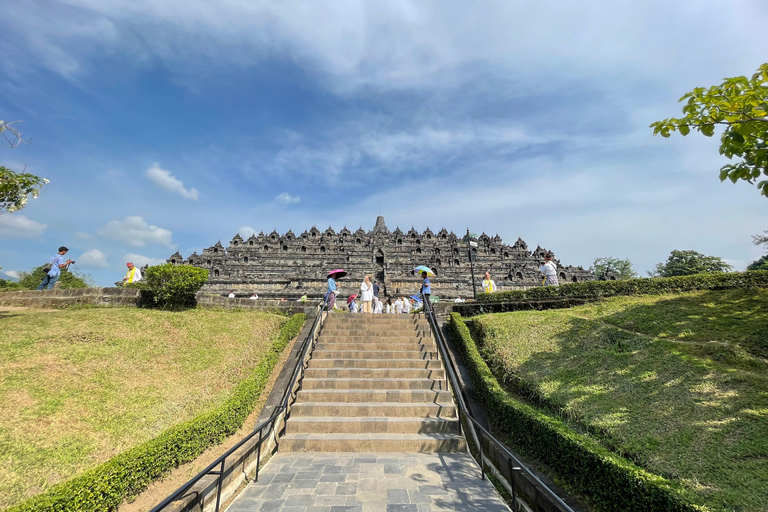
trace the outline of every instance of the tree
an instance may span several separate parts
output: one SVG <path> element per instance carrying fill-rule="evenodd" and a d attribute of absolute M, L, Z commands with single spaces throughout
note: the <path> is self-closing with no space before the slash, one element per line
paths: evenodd
<path fill-rule="evenodd" d="M 685 137 L 693 129 L 708 137 L 713 135 L 718 125 L 726 127 L 721 137 L 720 154 L 730 159 L 739 158 L 739 162 L 723 166 L 720 171 L 720 181 L 728 179 L 734 183 L 742 179 L 754 185 L 756 180 L 762 176 L 768 177 L 768 62 L 761 65 L 750 80 L 743 76 L 724 79 L 721 84 L 707 88 L 699 87 L 681 97 L 680 102 L 687 101 L 683 109 L 684 118 L 670 118 L 650 124 L 654 134 L 667 138 L 671 132 L 678 131 Z M 768 197 L 768 179 L 757 182 L 757 186 L 763 196 Z"/>
<path fill-rule="evenodd" d="M 85 288 L 93 286 L 94 282 L 93 277 L 89 275 L 75 270 L 70 272 L 62 267 L 60 277 L 58 281 L 61 289 L 80 288 Z M 42 265 L 20 274 L 19 281 L 21 288 L 31 290 L 37 289 L 46 274 Z"/>
<path fill-rule="evenodd" d="M 768 270 L 768 253 L 757 260 L 752 262 L 747 266 L 747 270 Z M 753 235 L 753 243 L 756 245 L 764 245 L 768 246 L 768 229 L 763 232 L 763 234 Z"/>
<path fill-rule="evenodd" d="M 48 180 L 29 173 L 17 173 L 3 166 L 0 166 L 0 214 L 5 210 L 8 214 L 23 209 L 29 196 L 37 199 L 41 187 L 49 182 Z M 15 148 L 21 143 L 28 144 L 14 125 L 24 121 L 7 122 L 0 120 L 0 133 L 8 147 Z"/>
<path fill-rule="evenodd" d="M 629 259 L 621 259 L 609 257 L 599 257 L 594 260 L 593 265 L 589 268 L 589 272 L 593 272 L 598 280 L 606 280 L 613 274 L 617 280 L 621 280 L 637 278 L 638 274 L 634 269 Z"/>
<path fill-rule="evenodd" d="M 653 271 L 648 273 L 652 277 L 668 277 L 690 275 L 703 273 L 726 272 L 732 270 L 732 266 L 728 264 L 718 257 L 704 255 L 696 251 L 688 250 L 684 251 L 678 250 L 673 250 L 665 263 L 661 263 L 657 264 Z"/>

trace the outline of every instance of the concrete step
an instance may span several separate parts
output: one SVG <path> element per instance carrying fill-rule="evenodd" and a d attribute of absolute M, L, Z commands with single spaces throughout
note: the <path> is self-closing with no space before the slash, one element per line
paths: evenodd
<path fill-rule="evenodd" d="M 370 403 L 377 402 L 400 403 L 449 403 L 451 399 L 451 392 L 442 390 L 405 389 L 301 389 L 297 395 L 295 404 L 310 402 L 311 403 L 329 402 L 338 403 Z"/>
<path fill-rule="evenodd" d="M 400 351 L 378 350 L 364 350 L 352 351 L 330 350 L 319 350 L 315 349 L 312 354 L 312 359 L 322 360 L 333 359 L 405 359 L 428 360 L 434 360 L 438 359 L 438 355 L 436 351 Z"/>
<path fill-rule="evenodd" d="M 435 344 L 434 338 L 427 336 L 396 336 L 382 337 L 362 336 L 332 335 L 322 334 L 318 339 L 318 343 L 325 343 L 329 344 L 336 343 L 377 343 L 396 344 L 400 343 L 419 344 Z"/>
<path fill-rule="evenodd" d="M 304 379 L 327 379 L 331 378 L 348 379 L 445 379 L 444 369 L 394 368 L 319 368 L 311 366 L 305 370 Z"/>
<path fill-rule="evenodd" d="M 383 378 L 379 379 L 373 378 L 305 378 L 302 381 L 302 389 L 395 389 L 413 389 L 446 390 L 446 384 L 444 380 L 437 380 L 421 378 L 410 379 L 402 378 Z"/>
<path fill-rule="evenodd" d="M 293 404 L 291 411 L 291 418 L 299 416 L 329 417 L 376 417 L 380 416 L 393 417 L 451 418 L 457 417 L 455 406 L 451 403 L 413 403 L 379 402 L 356 403 L 338 402 L 302 402 Z"/>
<path fill-rule="evenodd" d="M 437 360 L 399 359 L 322 359 L 313 357 L 310 361 L 309 367 L 314 369 L 327 368 L 374 368 L 397 369 L 406 368 L 429 369 L 442 369 L 441 361 Z"/>
<path fill-rule="evenodd" d="M 453 434 L 367 434 L 339 433 L 337 434 L 288 434 L 281 438 L 279 444 L 279 449 L 291 452 L 436 452 L 453 452 L 466 450 L 466 443 L 463 437 Z"/>
<path fill-rule="evenodd" d="M 325 343 L 324 339 L 315 346 L 315 351 L 326 351 L 330 350 L 345 351 L 422 351 L 420 352 L 432 351 L 436 352 L 438 347 L 433 343 L 420 343 L 416 342 L 408 343 L 391 343 L 388 341 L 372 341 L 368 343 Z"/>
<path fill-rule="evenodd" d="M 458 419 L 432 418 L 411 418 L 405 417 L 399 418 L 377 417 L 291 417 L 286 426 L 286 433 L 378 433 L 401 434 L 411 433 L 432 434 L 436 433 L 453 434 L 460 434 L 460 424 Z"/>
<path fill-rule="evenodd" d="M 431 332 L 429 329 L 417 328 L 393 328 L 389 329 L 385 328 L 340 328 L 324 326 L 320 333 L 321 337 L 328 335 L 339 336 L 365 336 L 369 338 L 388 338 L 391 336 L 406 336 L 431 337 Z"/>
<path fill-rule="evenodd" d="M 341 314 L 337 315 L 331 314 L 325 321 L 325 323 L 386 323 L 390 324 L 401 323 L 408 323 L 429 322 L 423 314 L 361 314 Z"/>

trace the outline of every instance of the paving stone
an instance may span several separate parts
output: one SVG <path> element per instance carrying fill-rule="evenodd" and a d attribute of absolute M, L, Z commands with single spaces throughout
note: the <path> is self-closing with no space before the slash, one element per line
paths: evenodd
<path fill-rule="evenodd" d="M 285 507 L 292 506 L 302 506 L 306 507 L 314 504 L 315 500 L 314 495 L 305 494 L 297 495 L 286 497 L 285 502 Z"/>
<path fill-rule="evenodd" d="M 407 490 L 400 488 L 395 489 L 388 489 L 387 494 L 388 504 L 410 504 L 410 499 Z"/>
<path fill-rule="evenodd" d="M 388 504 L 386 508 L 386 512 L 418 512 L 418 505 L 412 504 Z"/>
<path fill-rule="evenodd" d="M 263 502 L 263 503 L 259 509 L 259 512 L 275 512 L 280 510 L 284 504 L 284 500 L 268 500 Z"/>
<path fill-rule="evenodd" d="M 339 483 L 336 489 L 336 495 L 355 495 L 357 491 L 357 484 L 353 483 Z"/>
<path fill-rule="evenodd" d="M 331 512 L 362 512 L 362 506 L 349 506 L 343 505 L 345 506 L 331 506 L 330 511 Z"/>

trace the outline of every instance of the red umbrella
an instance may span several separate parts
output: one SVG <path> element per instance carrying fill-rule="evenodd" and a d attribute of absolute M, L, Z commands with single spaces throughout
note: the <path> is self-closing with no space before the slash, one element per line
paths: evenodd
<path fill-rule="evenodd" d="M 342 269 L 337 269 L 330 271 L 327 276 L 329 278 L 333 277 L 337 279 L 343 277 L 347 275 L 346 271 Z"/>
<path fill-rule="evenodd" d="M 348 306 L 357 296 L 357 294 L 353 294 L 348 297 L 347 302 Z"/>

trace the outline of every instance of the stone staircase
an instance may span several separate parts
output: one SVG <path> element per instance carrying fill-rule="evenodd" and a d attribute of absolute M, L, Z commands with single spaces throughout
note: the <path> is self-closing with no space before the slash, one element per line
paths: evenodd
<path fill-rule="evenodd" d="M 280 440 L 280 450 L 299 452 L 441 452 L 464 451 L 467 445 L 461 434 L 456 408 L 447 384 L 444 370 L 426 318 L 420 315 L 331 314 L 325 321 L 286 425 L 286 433 Z"/>

